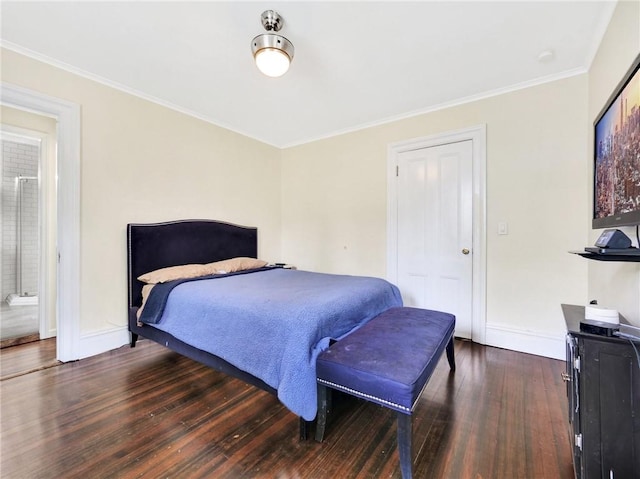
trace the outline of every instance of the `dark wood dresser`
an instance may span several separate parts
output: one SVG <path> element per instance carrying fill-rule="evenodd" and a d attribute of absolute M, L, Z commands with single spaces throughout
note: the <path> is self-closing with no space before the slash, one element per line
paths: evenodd
<path fill-rule="evenodd" d="M 580 332 L 580 322 L 584 317 L 584 306 L 562 305 L 567 328 L 567 366 L 563 377 L 567 383 L 567 392 L 569 413 L 570 439 L 573 450 L 575 476 L 579 479 L 640 479 L 640 369 L 638 353 L 640 346 L 637 342 L 633 345 L 629 340 Z M 621 323 L 627 322 L 621 317 Z"/>

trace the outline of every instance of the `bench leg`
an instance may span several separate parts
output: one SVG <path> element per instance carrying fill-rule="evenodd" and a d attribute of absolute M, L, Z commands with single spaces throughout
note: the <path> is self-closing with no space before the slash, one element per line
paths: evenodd
<path fill-rule="evenodd" d="M 398 412 L 397 415 L 398 422 L 397 427 L 397 433 L 400 462 L 400 466 L 403 479 L 412 479 L 412 420 L 411 415 Z"/>
<path fill-rule="evenodd" d="M 329 388 L 323 385 L 318 384 L 318 411 L 316 420 L 316 424 L 315 439 L 318 443 L 323 441 L 329 409 Z"/>
<path fill-rule="evenodd" d="M 452 371 L 455 371 L 456 369 L 454 353 L 454 340 L 453 335 L 446 347 L 446 351 L 447 357 L 448 362 Z"/>

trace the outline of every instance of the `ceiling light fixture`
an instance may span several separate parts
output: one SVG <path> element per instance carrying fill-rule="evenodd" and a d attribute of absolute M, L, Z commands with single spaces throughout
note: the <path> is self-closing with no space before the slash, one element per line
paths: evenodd
<path fill-rule="evenodd" d="M 258 69 L 264 74 L 271 77 L 278 77 L 287 72 L 294 55 L 294 46 L 289 40 L 282 36 L 275 33 L 267 33 L 256 36 L 252 41 L 252 52 Z M 272 10 L 267 10 L 262 13 L 261 18 L 262 24 L 267 32 L 277 32 L 282 28 L 283 20 L 281 16 L 276 12 Z"/>

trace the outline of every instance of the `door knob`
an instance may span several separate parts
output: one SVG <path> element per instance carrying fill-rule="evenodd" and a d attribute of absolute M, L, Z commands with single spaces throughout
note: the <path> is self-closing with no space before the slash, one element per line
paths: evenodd
<path fill-rule="evenodd" d="M 470 252 L 471 251 L 467 248 L 464 248 L 463 247 L 462 252 L 464 255 L 468 255 Z"/>

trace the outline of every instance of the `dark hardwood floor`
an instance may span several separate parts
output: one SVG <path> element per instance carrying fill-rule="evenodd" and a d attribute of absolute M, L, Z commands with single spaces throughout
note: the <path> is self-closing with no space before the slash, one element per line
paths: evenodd
<path fill-rule="evenodd" d="M 298 440 L 298 418 L 281 406 L 277 399 L 255 388 L 211 370 L 148 341 L 140 341 L 135 349 L 125 347 L 91 358 L 12 377 L 1 382 L 1 425 L 0 472 L 3 478 L 298 478 L 401 478 L 396 445 L 395 415 L 386 409 L 351 398 L 339 405 L 339 415 L 329 424 L 324 444 Z M 414 413 L 414 477 L 491 479 L 538 478 L 568 479 L 573 477 L 568 436 L 566 393 L 560 375 L 564 367 L 563 362 L 456 340 L 457 371 L 450 374 L 446 359 L 440 361 Z"/>
<path fill-rule="evenodd" d="M 61 364 L 56 359 L 56 338 L 28 342 L 27 344 L 15 345 L 0 349 L 0 380 L 10 379 L 10 378 Z"/>

